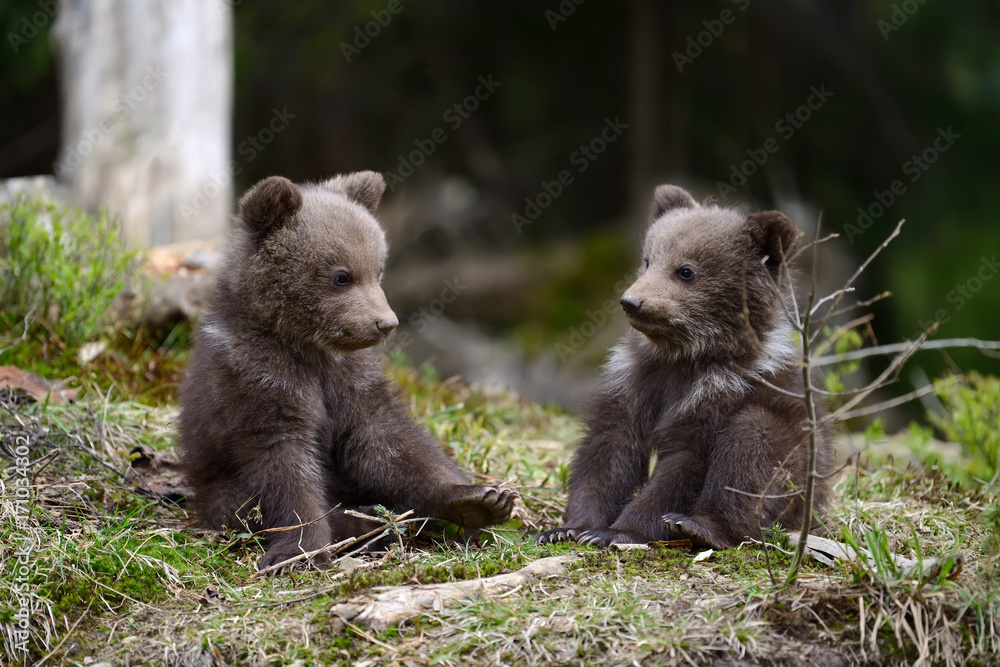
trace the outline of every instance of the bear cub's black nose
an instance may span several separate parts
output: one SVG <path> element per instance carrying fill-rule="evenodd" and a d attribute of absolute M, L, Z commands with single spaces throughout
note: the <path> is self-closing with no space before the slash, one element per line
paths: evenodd
<path fill-rule="evenodd" d="M 640 311 L 643 302 L 636 296 L 629 294 L 624 294 L 620 300 L 620 303 L 627 314 L 634 314 Z"/>
<path fill-rule="evenodd" d="M 381 332 L 383 336 L 387 336 L 390 333 L 397 327 L 399 323 L 397 317 L 391 317 L 380 320 L 376 324 L 377 329 Z"/>

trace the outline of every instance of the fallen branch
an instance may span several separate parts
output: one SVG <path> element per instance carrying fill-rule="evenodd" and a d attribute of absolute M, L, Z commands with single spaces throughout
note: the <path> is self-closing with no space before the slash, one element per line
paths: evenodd
<path fill-rule="evenodd" d="M 575 560 L 577 556 L 557 556 L 537 560 L 514 572 L 485 578 L 463 581 L 429 585 L 387 587 L 373 601 L 366 603 L 348 603 L 337 605 L 331 610 L 332 614 L 346 624 L 354 624 L 362 628 L 382 631 L 421 614 L 441 611 L 459 601 L 479 596 L 493 596 L 508 593 L 523 585 L 535 577 L 562 574 L 566 564 Z"/>

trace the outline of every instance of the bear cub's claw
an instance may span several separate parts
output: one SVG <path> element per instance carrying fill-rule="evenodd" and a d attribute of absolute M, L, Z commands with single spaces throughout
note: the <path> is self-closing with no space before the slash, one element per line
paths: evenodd
<path fill-rule="evenodd" d="M 536 544 L 554 543 L 566 541 L 576 541 L 578 534 L 578 530 L 567 528 L 558 528 L 541 532 L 535 536 L 534 540 Z"/>
<path fill-rule="evenodd" d="M 491 525 L 502 523 L 511 517 L 515 501 L 519 496 L 516 491 L 506 488 L 470 485 L 461 487 L 454 497 L 442 509 L 442 518 L 459 525 L 466 529 L 476 529 Z"/>

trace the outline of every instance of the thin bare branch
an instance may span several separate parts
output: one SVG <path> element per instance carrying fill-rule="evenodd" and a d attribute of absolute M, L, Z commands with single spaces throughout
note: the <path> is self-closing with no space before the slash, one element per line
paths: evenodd
<path fill-rule="evenodd" d="M 0 355 L 22 343 L 27 337 L 30 325 L 30 321 L 35 309 L 35 304 L 31 307 L 24 317 L 23 322 L 23 331 L 19 337 L 8 345 L 0 349 Z"/>
<path fill-rule="evenodd" d="M 796 579 L 806 555 L 805 547 L 812 523 L 813 505 L 817 475 L 816 465 L 817 459 L 817 413 L 811 376 L 812 368 L 812 352 L 811 347 L 815 339 L 810 333 L 817 300 L 818 243 L 812 246 L 813 251 L 812 276 L 808 305 L 802 323 L 801 347 L 802 355 L 802 375 L 804 390 L 804 401 L 807 413 L 805 425 L 808 429 L 807 470 L 803 500 L 801 529 L 791 568 L 786 581 L 791 582 Z M 814 238 L 819 239 L 822 220 L 822 216 L 818 216 Z"/>
<path fill-rule="evenodd" d="M 772 548 L 784 554 L 789 556 L 794 555 L 794 552 L 783 549 L 772 543 L 768 542 L 764 540 L 760 540 L 752 538 L 748 538 L 748 541 L 752 543 L 761 545 L 762 546 Z M 766 548 L 765 551 L 766 554 Z"/>
<path fill-rule="evenodd" d="M 377 528 L 361 536 L 350 537 L 334 544 L 330 544 L 309 552 L 304 551 L 297 555 L 251 574 L 251 578 L 256 578 L 281 569 L 297 562 L 310 559 L 317 555 L 325 553 L 338 553 L 349 547 L 380 535 L 388 530 L 390 525 L 407 518 L 414 514 L 413 510 L 408 510 L 394 519 L 384 522 Z"/>
<path fill-rule="evenodd" d="M 825 474 L 816 473 L 816 479 L 829 479 L 834 477 L 851 465 L 859 456 L 861 452 L 859 451 L 855 451 L 848 455 L 843 465 Z"/>
<path fill-rule="evenodd" d="M 855 292 L 855 287 L 848 287 L 836 291 L 826 296 L 819 299 L 813 309 L 811 314 L 815 315 L 816 312 L 823 304 L 836 298 L 842 299 L 845 294 Z"/>
<path fill-rule="evenodd" d="M 295 525 L 281 526 L 272 528 L 262 529 L 253 533 L 252 537 L 256 537 L 270 533 L 277 532 L 285 532 L 310 526 L 318 522 L 326 519 L 329 515 L 340 507 L 339 503 L 319 517 L 313 520 Z"/>
<path fill-rule="evenodd" d="M 838 419 L 863 401 L 869 395 L 875 391 L 891 376 L 898 377 L 898 373 L 910 356 L 917 351 L 924 342 L 930 330 L 921 335 L 916 342 L 909 343 L 910 347 L 897 355 L 883 372 L 859 394 L 835 411 L 824 417 L 823 423 Z"/>
<path fill-rule="evenodd" d="M 817 357 L 812 363 L 817 366 L 825 366 L 877 356 L 883 356 L 896 354 L 907 349 L 912 343 L 906 340 L 905 342 L 871 347 L 840 354 Z M 920 347 L 921 351 L 940 349 L 963 348 L 973 348 L 982 351 L 1000 351 L 1000 341 L 987 341 L 970 338 L 952 338 L 924 342 Z"/>
<path fill-rule="evenodd" d="M 866 416 L 899 406 L 927 395 L 933 393 L 934 389 L 934 384 L 929 384 L 925 386 L 901 396 L 842 414 L 839 419 L 843 421 L 859 417 Z"/>
<path fill-rule="evenodd" d="M 898 380 L 891 378 L 884 382 L 877 384 L 869 384 L 862 387 L 833 392 L 814 387 L 814 391 L 819 394 L 826 396 L 843 397 L 856 395 L 862 392 L 867 392 L 884 388 L 893 384 Z"/>
<path fill-rule="evenodd" d="M 835 317 L 845 313 L 849 312 L 858 308 L 867 307 L 877 302 L 888 298 L 892 296 L 892 291 L 885 291 L 865 301 L 859 301 L 852 305 L 837 310 L 832 313 L 831 317 Z"/>
<path fill-rule="evenodd" d="M 814 240 L 800 246 L 787 260 L 789 263 L 793 263 L 806 251 L 813 248 L 813 246 L 822 244 L 840 237 L 839 233 L 832 233 L 818 240 Z"/>
<path fill-rule="evenodd" d="M 905 219 L 901 219 L 893 231 L 858 268 L 846 282 L 843 288 L 845 289 L 852 286 L 854 282 L 880 253 L 899 235 Z M 841 299 L 839 298 L 832 302 L 826 314 L 813 335 L 813 340 L 821 334 L 822 330 L 826 325 L 834 312 L 840 304 Z"/>

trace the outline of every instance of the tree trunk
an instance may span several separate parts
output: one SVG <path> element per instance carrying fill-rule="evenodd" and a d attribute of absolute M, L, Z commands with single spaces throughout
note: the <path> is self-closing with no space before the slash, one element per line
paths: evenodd
<path fill-rule="evenodd" d="M 63 145 L 54 167 L 57 178 L 71 188 L 73 203 L 89 210 L 104 208 L 121 218 L 126 235 L 133 245 L 154 245 L 219 236 L 225 231 L 232 200 L 232 175 L 229 171 L 232 93 L 232 3 L 224 0 L 169 0 L 142 2 L 123 0 L 80 0 L 62 5 L 53 33 L 58 53 L 63 107 Z"/>
<path fill-rule="evenodd" d="M 661 75 L 659 42 L 660 38 L 659 21 L 656 3 L 652 0 L 633 0 L 630 5 L 628 76 L 628 116 L 626 120 L 631 126 L 628 136 L 628 160 L 629 212 L 638 232 L 644 232 L 647 222 L 645 213 L 654 187 L 658 169 L 657 151 L 661 149 L 659 126 L 659 96 Z"/>

